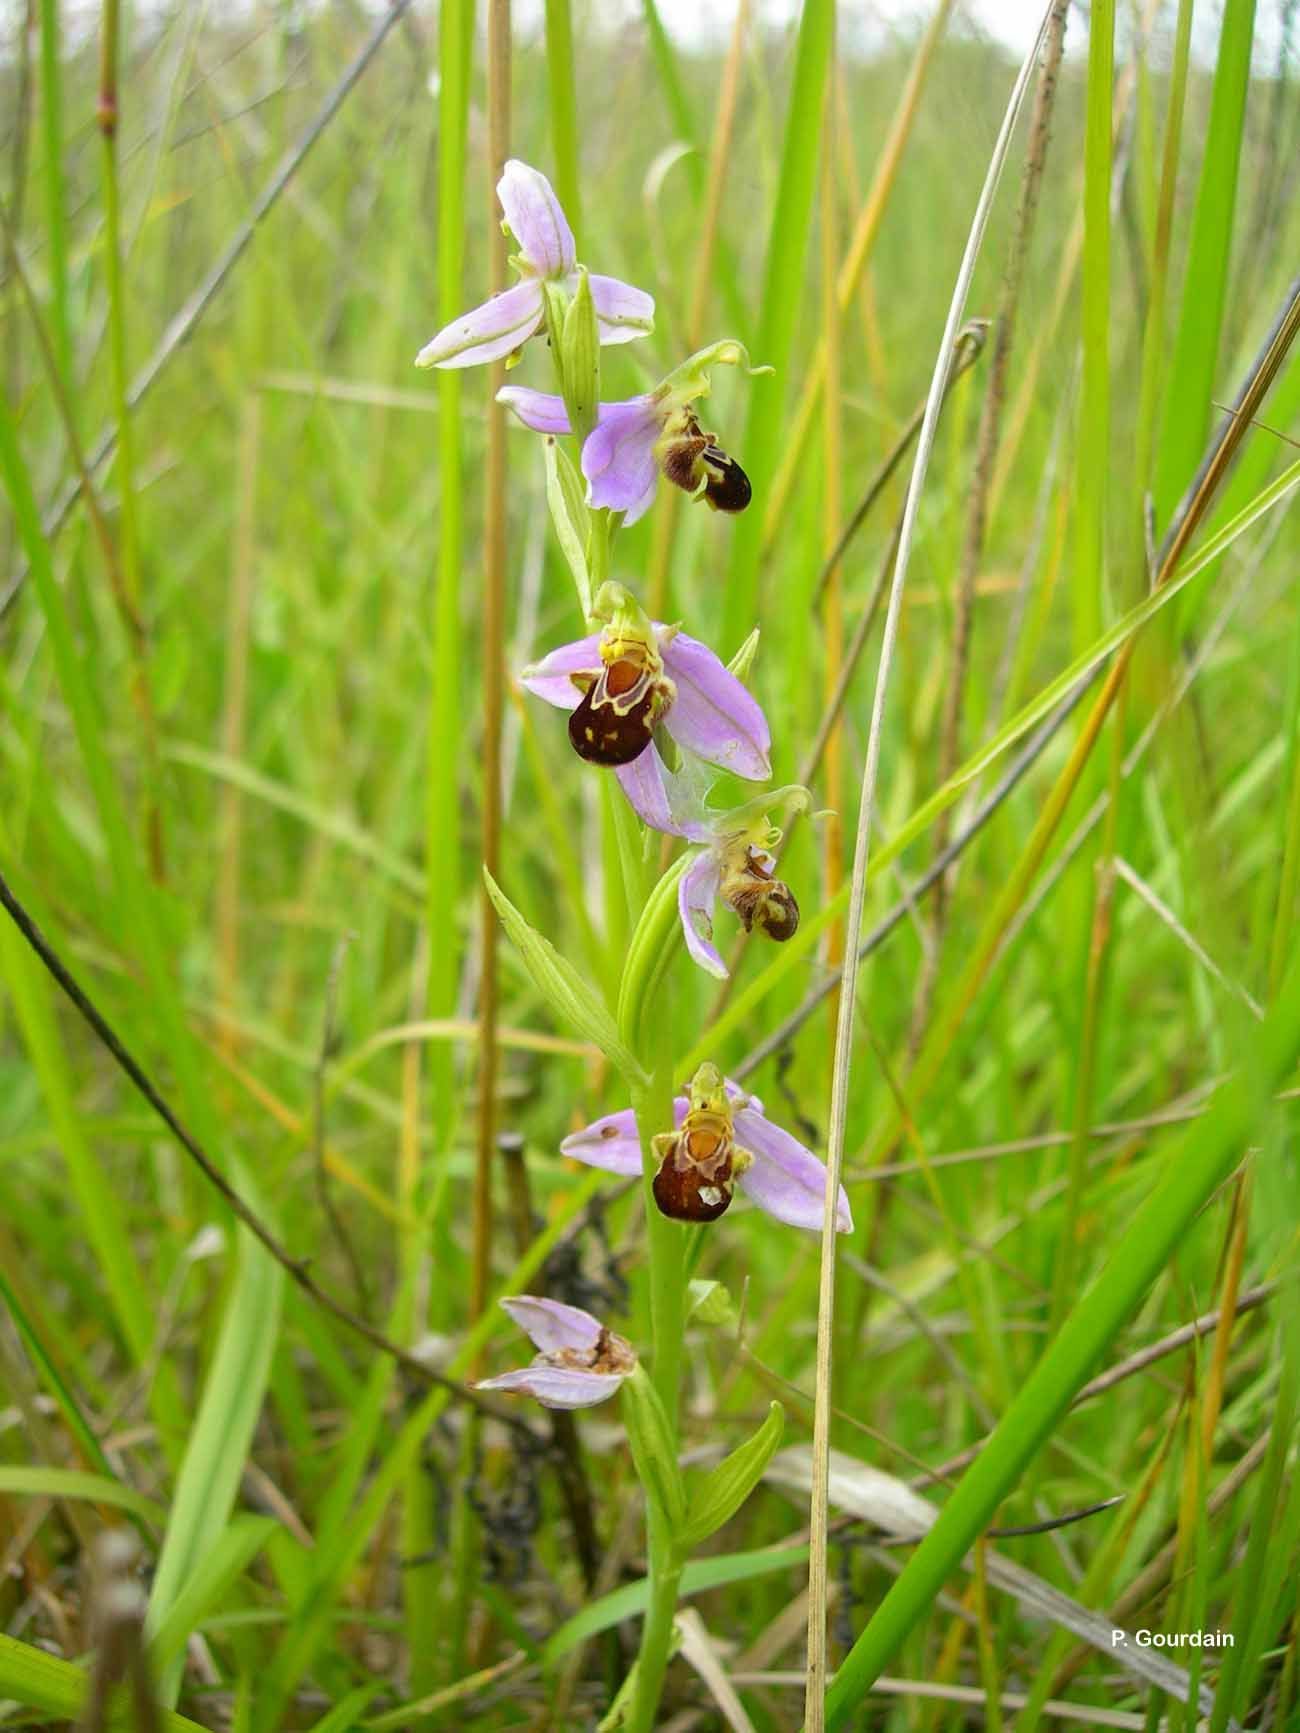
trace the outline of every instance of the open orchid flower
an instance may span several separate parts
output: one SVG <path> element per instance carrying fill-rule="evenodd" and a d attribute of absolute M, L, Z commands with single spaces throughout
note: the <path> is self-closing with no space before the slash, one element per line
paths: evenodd
<path fill-rule="evenodd" d="M 546 285 L 555 285 L 571 295 L 576 288 L 578 268 L 572 231 L 548 180 L 538 171 L 515 159 L 508 160 L 496 189 L 508 229 L 520 247 L 512 260 L 522 281 L 455 320 L 438 332 L 415 358 L 417 367 L 461 368 L 516 355 L 543 323 L 546 315 Z M 650 295 L 617 279 L 592 273 L 588 276 L 601 344 L 624 343 L 653 330 L 654 301 Z"/>
<path fill-rule="evenodd" d="M 708 647 L 674 627 L 652 623 L 621 585 L 606 583 L 596 598 L 592 617 L 607 621 L 602 631 L 556 649 L 522 673 L 522 684 L 535 695 L 570 712 L 569 735 L 576 751 L 587 761 L 616 768 L 629 799 L 637 807 L 640 779 L 633 767 L 648 750 L 655 728 L 660 726 L 690 753 L 748 780 L 761 781 L 770 775 L 770 733 L 764 713 L 749 692 Z"/>
<path fill-rule="evenodd" d="M 758 930 L 779 943 L 789 940 L 797 929 L 801 912 L 789 886 L 776 876 L 777 859 L 773 851 L 779 847 L 783 832 L 769 822 L 768 807 L 807 811 L 811 803 L 807 789 L 794 785 L 774 791 L 690 829 L 702 848 L 680 878 L 678 889 L 679 910 L 687 951 L 698 965 L 722 980 L 729 972 L 713 941 L 713 913 L 718 898 L 737 915 L 746 933 Z"/>
<path fill-rule="evenodd" d="M 644 823 L 653 828 L 699 845 L 678 884 L 679 910 L 687 951 L 700 967 L 722 980 L 730 973 L 714 943 L 714 908 L 719 899 L 736 914 L 746 932 L 760 931 L 779 943 L 790 939 L 799 927 L 799 906 L 789 886 L 776 876 L 776 855 L 784 832 L 770 821 L 769 812 L 809 811 L 812 796 L 800 785 L 789 785 L 757 796 L 752 800 L 723 814 L 710 810 L 704 802 L 703 767 L 688 761 L 681 772 L 671 772 L 653 744 L 624 777 L 624 786 Z"/>
<path fill-rule="evenodd" d="M 551 1409 L 574 1409 L 592 1406 L 612 1397 L 637 1364 L 632 1346 L 585 1311 L 558 1301 L 531 1296 L 504 1297 L 500 1303 L 539 1351 L 528 1367 L 479 1381 L 475 1388 L 511 1391 L 530 1395 Z"/>
<path fill-rule="evenodd" d="M 720 363 L 749 367 L 748 354 L 740 343 L 728 338 L 690 357 L 649 393 L 599 406 L 596 425 L 582 446 L 581 461 L 589 505 L 625 513 L 624 524 L 634 523 L 651 506 L 660 473 L 695 498 L 703 498 L 713 509 L 735 514 L 750 504 L 751 485 L 742 467 L 718 446 L 715 435 L 702 429 L 691 405 L 711 390 L 709 368 Z M 520 387 L 503 387 L 497 397 L 528 427 L 543 434 L 564 435 L 571 430 L 562 398 Z"/>
<path fill-rule="evenodd" d="M 719 1074 L 716 1066 L 705 1064 L 695 1073 L 689 1096 L 674 1100 L 674 1132 L 657 1134 L 652 1143 L 658 1163 L 654 1189 L 660 1210 L 681 1220 L 700 1221 L 714 1220 L 728 1208 L 735 1188 L 772 1216 L 789 1225 L 816 1230 L 822 1225 L 827 1170 L 817 1156 L 765 1116 L 762 1102 Z M 562 1155 L 618 1175 L 631 1176 L 642 1172 L 641 1142 L 632 1109 L 605 1116 L 562 1141 Z M 836 1217 L 838 1231 L 851 1232 L 853 1224 L 847 1194 L 840 1187 Z"/>

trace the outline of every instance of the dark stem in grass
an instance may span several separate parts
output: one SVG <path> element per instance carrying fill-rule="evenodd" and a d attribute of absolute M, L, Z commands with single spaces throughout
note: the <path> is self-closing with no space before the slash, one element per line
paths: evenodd
<path fill-rule="evenodd" d="M 135 410 L 202 319 L 262 224 L 367 68 L 388 34 L 407 10 L 411 0 L 389 0 L 357 54 L 331 90 L 317 114 L 275 168 L 255 200 L 253 206 L 209 271 L 171 320 L 151 358 L 136 375 L 125 395 L 128 409 Z M 42 529 L 51 542 L 65 525 L 82 490 L 82 476 L 72 477 L 43 518 Z M 115 448 L 118 429 L 114 423 L 104 429 L 88 453 L 86 470 L 92 477 L 103 467 Z M 29 570 L 23 563 L 0 596 L 0 618 L 7 612 Z"/>
<path fill-rule="evenodd" d="M 1049 23 L 1031 120 L 1026 160 L 993 332 L 989 372 L 980 416 L 957 580 L 936 779 L 939 786 L 948 781 L 957 767 L 961 746 L 961 720 L 969 666 L 977 572 L 985 546 L 989 495 L 1000 439 L 1007 378 L 1025 265 L 1046 161 L 1052 115 L 1064 45 L 1068 0 L 1056 0 Z M 913 1007 L 909 1052 L 914 1056 L 924 1032 L 938 974 L 947 918 L 949 877 L 943 874 L 935 884 L 931 942 L 923 959 Z M 950 839 L 954 814 L 949 807 L 935 821 L 933 853 L 942 854 Z"/>
<path fill-rule="evenodd" d="M 827 583 L 919 434 L 925 411 L 924 398 L 916 407 L 911 417 L 877 467 L 852 514 L 824 561 L 814 587 L 814 605 L 820 603 Z M 971 319 L 959 332 L 955 341 L 952 364 L 944 386 L 945 401 L 956 382 L 973 364 L 982 351 L 987 333 L 987 320 Z"/>
<path fill-rule="evenodd" d="M 138 1733 L 160 1733 L 162 1721 L 150 1667 L 145 1636 L 146 1595 L 135 1572 L 136 1543 L 124 1528 L 110 1528 L 99 1535 L 93 1551 L 93 1578 L 89 1599 L 94 1655 L 77 1733 L 104 1733 L 112 1725 L 121 1725 L 113 1711 L 117 1686 L 129 1684 L 133 1725 Z"/>
<path fill-rule="evenodd" d="M 533 1432 L 527 1423 L 454 1380 L 443 1375 L 356 1315 L 314 1281 L 307 1260 L 296 1259 L 236 1190 L 181 1120 L 59 957 L 31 915 L 0 872 L 0 903 L 32 950 L 125 1075 L 166 1126 L 232 1211 L 310 1299 L 374 1348 L 390 1356 L 418 1381 L 432 1384 L 513 1428 Z"/>

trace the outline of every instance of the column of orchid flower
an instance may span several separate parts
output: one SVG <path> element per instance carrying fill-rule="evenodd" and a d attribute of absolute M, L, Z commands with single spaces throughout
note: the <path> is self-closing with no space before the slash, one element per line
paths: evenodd
<path fill-rule="evenodd" d="M 726 1213 L 737 1190 L 779 1222 L 820 1231 L 826 1170 L 815 1155 L 765 1116 L 762 1104 L 705 1063 L 676 1095 L 664 994 L 679 934 L 692 961 L 715 977 L 727 972 L 713 937 L 719 901 L 749 930 L 782 942 L 795 932 L 800 912 L 790 888 L 776 876 L 777 818 L 808 803 L 803 788 L 777 788 L 725 813 L 710 807 L 707 793 L 718 768 L 758 784 L 770 780 L 770 734 L 764 713 L 733 667 L 678 626 L 650 621 L 629 589 L 610 578 L 617 532 L 650 509 L 661 476 L 718 511 L 737 512 L 751 500 L 749 478 L 698 421 L 694 405 L 708 393 L 714 365 L 749 366 L 743 345 L 725 339 L 687 359 L 651 390 L 623 402 L 600 402 L 600 347 L 639 338 L 652 330 L 654 303 L 647 293 L 579 265 L 569 225 L 545 176 L 512 160 L 497 186 L 520 282 L 439 332 L 417 358 L 421 366 L 462 367 L 506 357 L 512 366 L 533 336 L 546 334 L 560 390 L 555 395 L 511 384 L 499 395 L 526 427 L 546 436 L 547 495 L 559 542 L 575 580 L 586 634 L 550 651 L 521 674 L 528 692 L 569 713 L 568 736 L 579 759 L 613 774 L 642 824 L 689 845 L 652 889 L 629 945 L 615 1017 L 575 966 L 530 928 L 499 887 L 488 881 L 504 925 L 551 1006 L 602 1047 L 625 1079 L 632 1104 L 564 1140 L 563 1155 L 620 1175 L 641 1175 L 645 1195 L 652 1345 L 649 1377 L 630 1343 L 585 1312 L 549 1299 L 521 1295 L 501 1302 L 538 1351 L 530 1366 L 485 1380 L 480 1387 L 520 1392 L 554 1408 L 584 1408 L 622 1391 L 623 1416 L 647 1508 L 649 1591 L 639 1657 L 604 1725 L 652 1729 L 673 1640 L 680 1573 L 690 1553 L 741 1506 L 777 1446 L 783 1417 L 777 1403 L 757 1432 L 708 1474 L 683 1475 L 678 1463 L 678 1384 L 687 1308 L 687 1235 Z M 578 443 L 578 470 L 556 442 L 567 436 Z M 851 1228 L 847 1198 L 840 1192 L 839 1226 Z"/>

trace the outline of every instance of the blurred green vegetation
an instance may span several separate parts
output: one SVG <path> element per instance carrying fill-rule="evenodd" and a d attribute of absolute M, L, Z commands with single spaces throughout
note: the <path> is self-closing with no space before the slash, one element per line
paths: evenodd
<path fill-rule="evenodd" d="M 459 740 L 429 739 L 441 501 L 437 386 L 410 365 L 438 317 L 438 21 L 422 9 L 395 26 L 132 416 L 139 609 L 137 644 L 110 578 L 92 514 L 78 505 L 43 543 L 54 600 L 42 607 L 24 538 L 20 466 L 47 520 L 115 412 L 93 13 L 36 6 L 0 65 L 0 161 L 7 213 L 67 406 L 63 414 L 17 275 L 0 284 L 12 509 L 0 511 L 0 865 L 90 995 L 321 1283 L 438 1364 L 465 1347 L 472 1167 L 485 375 L 462 386 Z M 172 1511 L 160 1617 L 190 1590 L 191 1668 L 163 1675 L 204 1725 L 361 1725 L 418 1689 L 426 1694 L 524 1651 L 515 1671 L 438 1711 L 480 1728 L 595 1725 L 613 1654 L 593 1642 L 559 1700 L 535 1647 L 588 1599 L 548 1463 L 521 1458 L 498 1428 L 474 1443 L 460 1407 L 434 1408 L 243 1246 L 215 1198 L 6 928 L 0 945 L 0 1608 L 9 1632 L 75 1660 L 89 1644 L 77 1597 L 83 1527 L 97 1511 L 5 1489 L 14 1465 L 95 1469 Z M 1074 736 L 1069 723 L 963 856 L 937 944 L 925 904 L 864 966 L 846 1175 L 860 1231 L 841 1250 L 836 1447 L 905 1480 L 983 1437 L 1044 1346 L 1064 1244 L 1076 1245 L 1068 1303 L 1094 1273 L 1175 1147 L 1166 1121 L 1201 1105 L 1256 1039 L 1246 996 L 1268 1005 L 1290 952 L 1294 918 L 1300 615 L 1293 594 L 1297 536 L 1284 506 L 1255 526 L 1144 637 L 1124 696 L 989 981 L 969 1007 L 911 1131 L 884 1138 L 913 1062 L 930 957 L 930 1008 L 947 1004 L 989 907 L 1008 880 Z M 1200 193 L 1214 69 L 1193 59 L 1176 157 L 1166 308 L 1149 319 L 1174 18 L 1160 7 L 1148 42 L 1122 8 L 1107 340 L 1110 436 L 1102 476 L 1079 465 L 1079 295 L 1087 56 L 1072 12 L 979 567 L 959 763 L 1147 590 L 1142 525 L 1159 460 L 1157 529 L 1284 301 L 1300 241 L 1294 67 L 1256 65 L 1241 123 L 1236 183 Z M 648 341 L 605 352 L 604 396 L 623 397 L 667 372 L 694 341 L 732 334 L 755 346 L 772 309 L 760 304 L 774 251 L 798 288 L 791 367 L 771 385 L 720 377 L 705 409 L 721 443 L 742 461 L 752 392 L 780 475 L 826 312 L 817 203 L 805 229 L 768 232 L 794 141 L 829 138 L 837 258 L 877 173 L 919 36 L 889 35 L 866 59 L 851 51 L 855 8 L 844 7 L 830 134 L 820 111 L 790 113 L 794 32 L 757 24 L 745 37 L 704 329 L 691 329 L 722 61 L 596 7 L 573 15 L 582 255 L 654 292 L 658 329 Z M 1267 1436 L 1291 1364 L 1278 1345 L 1289 1289 L 1238 1322 L 1221 1366 L 1211 1337 L 1066 1419 L 1000 1519 L 1005 1525 L 1121 1494 L 1130 1504 L 1055 1535 L 1001 1543 L 1018 1560 L 1103 1612 L 1176 1544 L 1136 1609 L 1156 1629 L 1235 1628 L 1245 1649 L 1255 1609 L 1240 1564 L 1271 1485 L 1282 1549 L 1232 1711 L 1251 1726 L 1295 1703 L 1294 1502 L 1289 1436 L 1274 1480 L 1248 1478 L 1199 1525 L 1206 1493 Z M 126 22 L 119 88 L 125 347 L 135 377 L 376 25 L 360 7 L 184 6 Z M 846 516 L 925 393 L 956 269 L 1015 68 L 959 20 L 938 47 L 839 344 L 835 486 Z M 730 657 L 752 623 L 763 631 L 751 682 L 772 720 L 777 782 L 793 781 L 816 732 L 833 662 L 867 602 L 899 514 L 907 463 L 885 490 L 840 565 L 844 635 L 829 635 L 814 590 L 827 547 L 824 423 L 819 411 L 770 521 L 770 494 L 754 501 L 755 619 L 733 620 L 737 524 L 684 504 L 668 544 L 657 510 L 617 542 L 615 576 L 644 592 L 662 559 L 667 614 Z M 555 1030 L 515 955 L 504 947 L 500 1127 L 521 1140 L 536 1224 L 584 1223 L 548 1265 L 550 1288 L 644 1335 L 636 1196 L 561 1162 L 557 1145 L 579 1123 L 624 1103 L 590 1053 L 536 1049 Z M 810 1420 L 818 1240 L 738 1208 L 710 1233 L 698 1273 L 724 1282 L 744 1311 L 743 1347 L 732 1329 L 692 1331 L 685 1403 L 688 1442 L 731 1444 L 778 1394 L 794 1444 Z M 544 707 L 511 703 L 507 715 L 503 887 L 530 920 L 602 986 L 617 981 L 595 777 Z M 938 782 L 950 635 L 987 356 L 954 386 L 923 501 L 883 742 L 880 833 L 893 835 Z M 1262 1116 L 1254 1177 L 1203 1211 L 1113 1359 L 1295 1265 L 1293 1103 Z M 578 631 L 572 589 L 546 520 L 541 448 L 512 430 L 506 656 L 514 669 Z M 979 1689 L 979 1706 L 873 1698 L 859 1725 L 915 1729 L 975 1725 L 987 1676 L 951 1602 L 917 1628 L 890 1671 Z M 799 1565 L 709 1590 L 698 1600 L 730 1665 L 801 1666 L 800 1635 L 739 1663 L 804 1583 Z M 817 1145 L 825 1134 L 833 1007 L 750 1079 L 770 1112 Z M 608 1589 L 639 1574 L 631 1468 L 602 1410 L 581 1423 Z M 733 1068 L 826 976 L 824 957 L 803 957 L 769 988 L 757 942 L 739 957 L 732 993 L 761 982 L 762 995 L 711 1053 Z M 836 1531 L 833 1659 L 839 1659 L 890 1582 L 893 1556 L 859 1527 Z M 1214 521 L 1243 506 L 1292 456 L 1300 364 L 1283 373 Z M 515 40 L 512 150 L 554 170 L 546 43 L 539 25 Z M 464 305 L 486 290 L 484 43 L 476 37 L 469 93 Z M 1008 1690 L 1032 1688 L 1046 1628 L 998 1597 L 975 1615 Z M 850 685 L 836 785 L 813 792 L 853 832 L 878 626 Z M 802 1504 L 761 1489 L 727 1529 L 721 1551 L 804 1540 Z M 1144 1692 L 1092 1652 L 1054 1692 L 1143 1723 Z M 995 314 L 1019 183 L 1022 143 L 1003 186 L 976 277 L 971 315 Z M 808 921 L 825 898 L 823 830 L 802 824 L 784 864 Z M 716 985 L 681 968 L 673 1037 L 684 1054 L 708 1036 Z M 1076 515 L 1099 489 L 1105 573 L 1082 601 L 1074 565 Z M 930 864 L 924 836 L 873 884 L 868 930 Z M 1086 1021 L 1086 1179 L 1074 1216 L 1063 1209 Z M 802 1694 L 776 1684 L 742 1691 L 757 1728 L 798 1726 Z M 1223 331 L 1185 334 L 1205 273 L 1225 252 Z M 424 820 L 433 777 L 452 792 L 461 836 L 445 851 Z M 122 466 L 94 480 L 110 546 L 122 547 Z M 668 1697 L 721 1726 L 706 1687 L 679 1662 Z M 495 1271 L 506 1292 L 516 1250 L 502 1165 Z M 1116 768 L 1173 692 L 1186 686 L 1130 777 Z M 1096 885 L 1109 897 L 1106 968 L 1091 973 Z M 1077 835 L 1098 795 L 1122 787 L 1113 827 Z M 1179 1507 L 1207 1411 L 1211 1444 L 1192 1505 Z M 429 1007 L 430 958 L 450 963 L 454 1004 Z M 234 1505 L 277 1518 L 269 1535 L 226 1521 Z M 540 344 L 513 377 L 546 389 Z M 76 657 L 69 672 L 49 608 L 62 609 Z M 1155 367 L 1154 420 L 1143 424 L 1143 365 Z M 1189 345 L 1211 402 L 1184 388 Z"/>

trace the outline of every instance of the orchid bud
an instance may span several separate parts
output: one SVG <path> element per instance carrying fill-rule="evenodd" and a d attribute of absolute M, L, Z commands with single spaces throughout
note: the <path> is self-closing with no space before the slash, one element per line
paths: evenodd
<path fill-rule="evenodd" d="M 600 341 L 589 275 L 584 267 L 577 271 L 577 288 L 564 313 L 558 357 L 563 396 L 571 428 L 580 439 L 585 439 L 596 424 L 599 400 L 600 367 L 599 356 Z"/>

